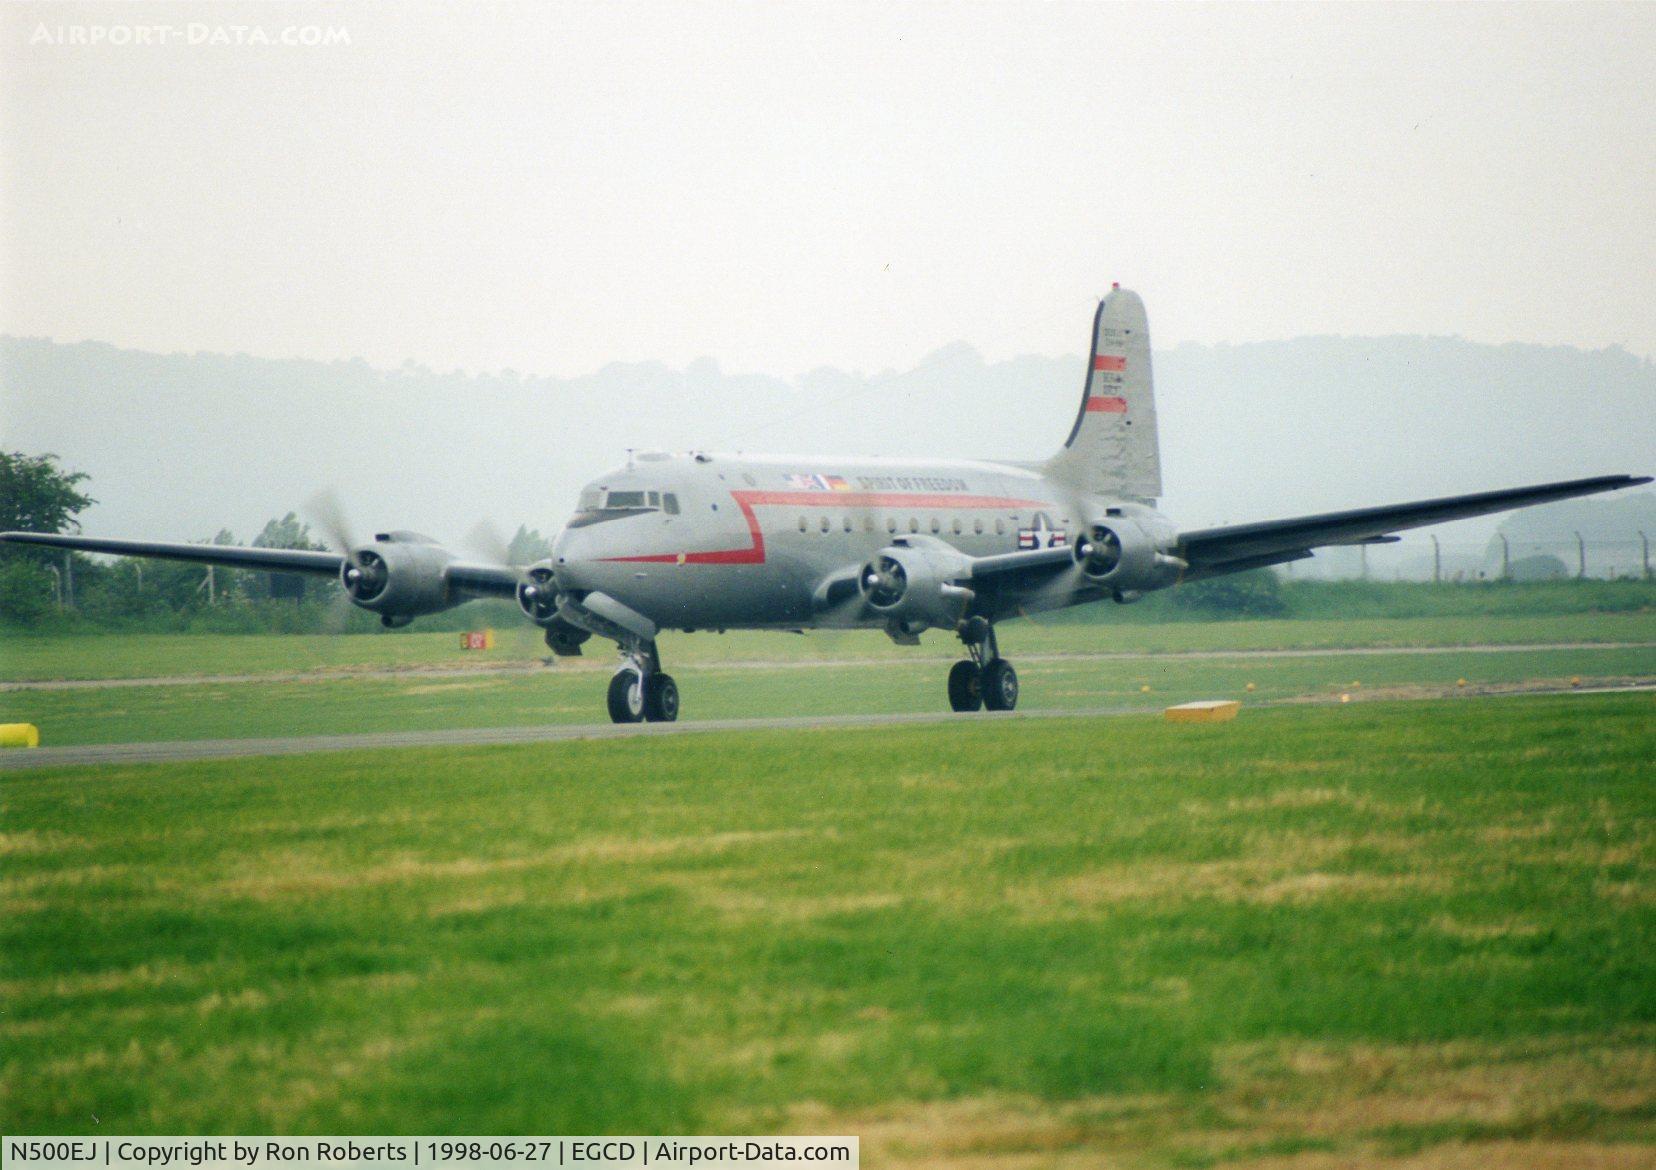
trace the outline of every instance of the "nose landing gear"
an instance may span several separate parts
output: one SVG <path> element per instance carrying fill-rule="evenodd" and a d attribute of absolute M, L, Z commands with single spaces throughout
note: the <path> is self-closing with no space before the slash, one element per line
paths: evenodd
<path fill-rule="evenodd" d="M 607 705 L 612 722 L 620 723 L 676 721 L 680 708 L 679 692 L 675 680 L 660 669 L 660 659 L 654 642 L 623 647 L 624 666 L 611 678 L 608 690 Z"/>
<path fill-rule="evenodd" d="M 999 657 L 997 641 L 992 623 L 982 617 L 973 617 L 960 623 L 956 632 L 971 657 L 955 664 L 949 673 L 948 692 L 951 709 L 958 712 L 976 711 L 982 708 L 997 711 L 1009 711 L 1015 708 L 1019 692 L 1017 675 L 1010 662 Z"/>

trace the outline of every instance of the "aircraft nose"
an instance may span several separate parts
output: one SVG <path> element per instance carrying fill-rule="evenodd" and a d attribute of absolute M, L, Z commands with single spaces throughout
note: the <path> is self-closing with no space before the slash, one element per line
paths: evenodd
<path fill-rule="evenodd" d="M 581 532 L 565 530 L 554 544 L 552 555 L 554 571 L 561 588 L 566 589 L 589 589 L 594 587 L 591 581 L 591 572 L 596 560 L 589 542 Z"/>

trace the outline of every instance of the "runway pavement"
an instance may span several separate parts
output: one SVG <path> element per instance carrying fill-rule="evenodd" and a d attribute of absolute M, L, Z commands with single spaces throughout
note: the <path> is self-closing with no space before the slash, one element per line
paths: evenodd
<path fill-rule="evenodd" d="M 461 728 L 323 736 L 84 745 L 13 750 L 0 755 L 0 772 L 50 766 L 170 762 L 392 748 L 517 744 L 567 740 L 691 734 L 701 732 L 848 727 L 873 727 L 931 723 L 967 718 L 1017 721 L 1061 717 L 1109 716 L 1152 713 L 1143 708 L 1098 708 L 962 715 L 951 712 L 810 716 L 628 724 L 607 723 L 486 728 Z"/>

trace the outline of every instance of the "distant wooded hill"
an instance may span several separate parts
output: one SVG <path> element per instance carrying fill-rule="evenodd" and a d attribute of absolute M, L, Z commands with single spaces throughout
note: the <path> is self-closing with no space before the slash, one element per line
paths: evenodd
<path fill-rule="evenodd" d="M 363 532 L 394 524 L 455 541 L 486 516 L 500 529 L 560 527 L 582 482 L 624 461 L 626 447 L 1041 459 L 1067 435 L 1078 401 L 1083 368 L 1080 355 L 987 361 L 963 342 L 937 351 L 909 371 L 868 374 L 821 368 L 790 379 L 728 372 L 708 358 L 680 370 L 657 364 L 614 364 L 578 378 L 480 374 L 216 354 L 154 354 L 97 343 L 0 338 L 0 440 L 8 450 L 58 452 L 65 466 L 90 473 L 89 491 L 100 503 L 82 517 L 87 530 L 105 535 L 195 539 L 228 528 L 244 536 L 331 484 Z M 1188 525 L 1230 522 L 1610 472 L 1649 473 L 1656 465 L 1656 366 L 1620 349 L 1482 345 L 1456 339 L 1310 337 L 1247 345 L 1184 345 L 1155 355 L 1168 510 Z M 1467 541 L 1483 542 L 1494 528 L 1459 529 Z"/>

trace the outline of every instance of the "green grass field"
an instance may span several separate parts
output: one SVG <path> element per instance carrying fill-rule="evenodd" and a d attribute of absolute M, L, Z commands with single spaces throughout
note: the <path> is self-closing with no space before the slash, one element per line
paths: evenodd
<path fill-rule="evenodd" d="M 458 634 L 411 632 L 347 636 L 114 634 L 108 635 L 9 635 L 0 641 L 0 681 L 342 671 L 365 668 L 474 667 L 510 665 L 539 660 L 548 654 L 537 628 L 520 623 L 497 628 L 497 649 L 488 653 L 461 652 Z M 1000 627 L 1008 656 L 1078 652 L 1164 652 L 1349 647 L 1598 642 L 1656 643 L 1656 611 L 1623 613 L 1342 620 L 1292 620 L 1170 623 L 1162 625 L 1012 621 Z M 913 660 L 918 657 L 958 656 L 958 642 L 938 631 L 926 635 L 919 649 L 898 647 L 876 632 L 819 632 L 808 634 L 734 632 L 729 634 L 663 635 L 663 650 L 670 667 L 738 661 Z M 607 664 L 613 657 L 594 642 L 588 657 Z"/>
<path fill-rule="evenodd" d="M 1652 886 L 1656 701 L 1644 694 L 1268 708 L 1216 727 L 1174 727 L 1151 717 L 793 732 L 31 772 L 3 779 L 3 1128 L 7 1132 L 846 1132 L 864 1135 L 865 1165 L 1190 1166 L 1243 1163 L 1465 1165 L 1650 1165 L 1656 1123 Z"/>

